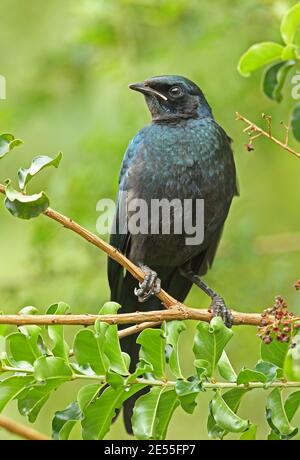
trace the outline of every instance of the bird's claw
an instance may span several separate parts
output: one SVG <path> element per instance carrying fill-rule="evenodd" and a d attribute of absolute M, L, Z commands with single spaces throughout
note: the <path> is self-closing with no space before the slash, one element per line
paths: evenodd
<path fill-rule="evenodd" d="M 157 277 L 157 273 L 149 268 L 148 266 L 144 265 L 140 265 L 141 269 L 145 275 L 144 280 L 139 283 L 139 288 L 135 288 L 134 293 L 138 298 L 138 302 L 144 302 L 150 298 L 151 296 L 159 293 L 161 289 L 161 280 Z"/>
<path fill-rule="evenodd" d="M 230 309 L 226 306 L 224 299 L 219 296 L 215 296 L 212 301 L 212 303 L 210 309 L 214 318 L 216 315 L 221 317 L 225 325 L 229 328 L 231 328 L 233 324 L 233 316 Z"/>

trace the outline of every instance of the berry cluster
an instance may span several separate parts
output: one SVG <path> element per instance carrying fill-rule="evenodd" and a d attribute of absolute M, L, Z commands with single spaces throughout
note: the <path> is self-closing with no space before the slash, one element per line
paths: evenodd
<path fill-rule="evenodd" d="M 299 323 L 293 322 L 294 314 L 288 311 L 286 301 L 280 296 L 276 296 L 274 306 L 267 309 L 262 313 L 262 317 L 261 326 L 258 327 L 258 336 L 262 339 L 265 344 L 270 344 L 275 337 L 279 342 L 290 342 L 292 335 L 293 330 L 298 329 L 300 325 Z M 274 318 L 270 319 L 271 314 Z"/>

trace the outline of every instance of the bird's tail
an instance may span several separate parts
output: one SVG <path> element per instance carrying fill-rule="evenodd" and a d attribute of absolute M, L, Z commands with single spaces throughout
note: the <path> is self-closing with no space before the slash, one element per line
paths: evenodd
<path fill-rule="evenodd" d="M 134 289 L 138 287 L 138 283 L 129 272 L 126 274 L 118 288 L 112 290 L 111 296 L 113 301 L 117 301 L 121 306 L 121 313 L 132 313 L 138 310 L 146 311 L 157 310 L 162 308 L 160 300 L 154 296 L 142 304 L 138 302 L 137 298 L 134 293 Z M 178 270 L 170 267 L 150 267 L 158 273 L 163 288 L 180 301 L 184 300 L 192 284 L 180 275 Z M 130 372 L 133 373 L 139 360 L 139 346 L 136 342 L 136 335 L 130 335 L 123 338 L 121 343 L 122 351 L 126 352 L 131 357 L 130 366 Z M 123 409 L 123 415 L 126 431 L 132 435 L 132 429 L 131 418 L 133 413 L 133 409 L 136 401 L 141 395 L 146 393 L 148 390 L 147 388 L 142 390 L 124 402 Z"/>
<path fill-rule="evenodd" d="M 128 272 L 123 281 L 121 290 L 120 291 L 120 298 L 111 300 L 117 301 L 122 305 L 121 313 L 132 313 L 138 310 L 148 311 L 160 309 L 161 305 L 159 299 L 154 297 L 142 304 L 139 303 L 134 293 L 134 290 L 138 285 L 136 280 Z M 122 351 L 126 352 L 131 357 L 130 366 L 130 371 L 132 374 L 135 370 L 139 359 L 139 346 L 136 342 L 136 334 L 124 337 L 121 342 Z M 147 388 L 139 392 L 124 402 L 123 409 L 123 415 L 126 431 L 130 434 L 132 434 L 132 429 L 131 418 L 133 413 L 133 409 L 136 401 L 141 395 L 147 393 Z M 122 328 L 126 327 L 125 324 Z"/>

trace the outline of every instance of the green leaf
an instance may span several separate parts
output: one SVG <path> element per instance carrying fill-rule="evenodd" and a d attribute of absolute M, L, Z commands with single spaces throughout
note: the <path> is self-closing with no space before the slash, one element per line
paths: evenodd
<path fill-rule="evenodd" d="M 268 435 L 267 440 L 281 440 L 281 437 L 274 431 L 272 429 Z"/>
<path fill-rule="evenodd" d="M 23 141 L 19 139 L 15 139 L 15 138 L 12 134 L 8 133 L 4 133 L 0 135 L 0 159 L 2 158 L 14 148 L 24 143 L 23 142 Z"/>
<path fill-rule="evenodd" d="M 241 75 L 246 77 L 259 68 L 280 59 L 283 50 L 283 46 L 273 42 L 262 42 L 252 45 L 241 57 L 238 66 L 238 70 Z"/>
<path fill-rule="evenodd" d="M 298 429 L 292 426 L 289 421 L 283 405 L 281 389 L 275 388 L 268 396 L 266 406 L 266 410 L 267 420 L 271 428 L 272 429 L 283 438 L 287 439 L 297 435 Z"/>
<path fill-rule="evenodd" d="M 289 344 L 284 342 L 280 342 L 276 340 L 274 340 L 269 344 L 261 343 L 261 356 L 262 360 L 266 361 L 273 364 L 282 369 L 284 368 L 284 365 L 286 357 L 288 352 L 289 346 Z"/>
<path fill-rule="evenodd" d="M 30 180 L 42 170 L 47 167 L 53 166 L 57 169 L 59 165 L 62 158 L 62 154 L 60 151 L 54 159 L 48 156 L 38 156 L 33 159 L 31 164 L 28 169 L 24 168 L 20 168 L 18 172 L 18 177 L 20 189 L 23 190 L 25 189 Z"/>
<path fill-rule="evenodd" d="M 214 317 L 210 324 L 203 322 L 198 322 L 197 329 L 195 336 L 193 350 L 196 358 L 205 360 L 210 363 L 210 369 L 208 369 L 209 375 L 212 375 L 221 356 L 224 348 L 232 336 L 233 334 L 232 330 L 227 328 L 220 317 Z"/>
<path fill-rule="evenodd" d="M 121 307 L 121 305 L 115 302 L 109 301 L 104 304 L 99 311 L 99 315 L 108 315 L 117 314 L 117 313 Z M 105 332 L 108 327 L 108 324 L 104 322 L 98 321 L 95 325 L 95 327 L 98 333 L 103 332 Z"/>
<path fill-rule="evenodd" d="M 79 407 L 77 402 L 73 402 L 64 409 L 65 410 L 55 412 L 54 417 L 52 421 L 52 438 L 55 440 L 67 440 L 69 437 L 71 431 L 77 421 L 81 419 L 81 411 Z"/>
<path fill-rule="evenodd" d="M 223 399 L 229 408 L 235 413 L 236 413 L 239 407 L 241 399 L 249 390 L 242 388 L 235 388 L 226 392 L 222 395 Z M 208 417 L 207 426 L 208 434 L 210 438 L 215 439 L 222 439 L 228 432 L 222 428 L 218 426 L 211 412 L 211 402 L 210 404 L 210 413 Z"/>
<path fill-rule="evenodd" d="M 34 375 L 37 381 L 45 381 L 55 379 L 59 379 L 63 381 L 67 381 L 71 379 L 73 375 L 72 371 L 70 367 L 64 359 L 59 357 L 46 357 L 44 356 L 37 359 L 34 364 Z"/>
<path fill-rule="evenodd" d="M 22 416 L 27 416 L 30 423 L 34 423 L 41 410 L 49 398 L 51 392 L 57 389 L 60 385 L 66 381 L 66 380 L 60 378 L 54 379 L 35 383 L 31 385 L 22 392 L 18 397 L 18 409 Z"/>
<path fill-rule="evenodd" d="M 42 335 L 42 328 L 36 325 L 28 325 L 26 326 L 19 326 L 18 328 L 21 333 L 27 338 L 28 344 L 31 348 L 35 356 L 38 357 L 44 355 L 48 353 L 49 355 L 49 351 L 46 346 L 43 340 Z M 18 314 L 23 315 L 33 315 L 38 312 L 36 308 L 31 306 L 26 306 L 19 311 Z"/>
<path fill-rule="evenodd" d="M 291 119 L 291 125 L 293 134 L 296 140 L 300 142 L 300 103 L 297 103 L 292 112 Z"/>
<path fill-rule="evenodd" d="M 18 314 L 23 315 L 33 315 L 38 313 L 38 311 L 36 307 L 32 306 L 26 306 L 19 310 Z"/>
<path fill-rule="evenodd" d="M 0 411 L 1 413 L 8 402 L 17 397 L 19 393 L 23 391 L 25 387 L 33 381 L 33 375 L 27 376 L 13 376 L 6 379 L 0 381 Z"/>
<path fill-rule="evenodd" d="M 293 42 L 296 32 L 300 24 L 300 3 L 298 2 L 291 8 L 290 8 L 284 16 L 282 20 L 280 29 L 282 38 L 286 44 L 289 44 Z"/>
<path fill-rule="evenodd" d="M 115 389 L 108 387 L 103 391 L 99 397 L 86 406 L 83 412 L 82 428 L 83 440 L 101 440 L 108 432 L 117 409 L 119 409 L 124 401 L 146 386 L 137 384 L 126 391 L 121 387 Z"/>
<path fill-rule="evenodd" d="M 198 377 L 192 377 L 188 380 L 176 380 L 175 391 L 179 398 L 181 406 L 187 413 L 192 414 L 196 406 L 195 400 L 199 393 L 202 389 L 201 383 Z"/>
<path fill-rule="evenodd" d="M 240 388 L 234 388 L 224 393 L 222 396 L 223 399 L 230 408 L 232 410 L 235 412 L 238 410 L 241 400 L 242 397 L 249 391 L 248 389 Z"/>
<path fill-rule="evenodd" d="M 218 390 L 211 402 L 211 409 L 212 415 L 217 425 L 225 431 L 237 433 L 246 431 L 249 427 L 249 422 L 239 417 L 229 406 L 222 397 Z"/>
<path fill-rule="evenodd" d="M 83 329 L 78 332 L 75 337 L 73 347 L 74 355 L 78 364 L 84 368 L 90 366 L 95 373 L 99 375 L 105 375 L 109 365 L 108 359 L 104 353 L 104 335 L 94 334 L 93 330 L 87 329 Z"/>
<path fill-rule="evenodd" d="M 162 387 L 153 387 L 149 393 L 140 397 L 136 402 L 133 413 L 132 422 L 134 435 L 139 439 L 147 439 L 164 440 L 166 436 L 168 426 L 175 410 L 179 404 L 178 398 L 176 393 L 173 389 L 165 391 Z"/>
<path fill-rule="evenodd" d="M 111 387 L 115 389 L 115 388 L 124 387 L 126 382 L 126 378 L 114 372 L 107 372 L 106 377 L 106 381 Z"/>
<path fill-rule="evenodd" d="M 253 424 L 251 424 L 248 429 L 241 434 L 240 439 L 241 440 L 254 440 L 256 439 L 257 425 Z"/>
<path fill-rule="evenodd" d="M 44 348 L 44 344 L 42 340 L 41 334 L 41 328 L 37 326 L 31 325 L 33 326 L 22 326 L 19 328 L 21 332 L 15 332 L 10 334 L 6 337 L 6 341 L 7 357 L 10 363 L 17 367 L 24 368 L 31 368 L 31 366 L 38 357 L 42 356 Z M 26 365 L 27 362 L 31 365 Z"/>
<path fill-rule="evenodd" d="M 266 383 L 267 379 L 267 377 L 262 373 L 254 370 L 248 369 L 245 368 L 240 371 L 237 377 L 237 384 L 239 385 L 243 384 L 247 384 L 251 382 L 259 382 Z"/>
<path fill-rule="evenodd" d="M 278 102 L 280 102 L 282 98 L 282 95 L 279 101 L 275 96 L 274 91 L 278 84 L 278 73 L 281 68 L 287 63 L 283 62 L 280 62 L 275 64 L 268 68 L 264 76 L 263 81 L 263 91 L 267 97 Z"/>
<path fill-rule="evenodd" d="M 9 361 L 12 365 L 25 368 L 24 367 L 30 368 L 30 365 L 32 365 L 37 358 L 42 355 L 42 354 L 37 345 L 37 337 L 33 339 L 25 336 L 25 335 L 19 332 L 10 334 L 6 338 L 6 342 L 7 356 Z M 31 364 L 28 366 L 25 365 L 25 363 Z"/>
<path fill-rule="evenodd" d="M 294 60 L 296 60 L 298 56 L 298 51 L 299 51 L 297 46 L 293 44 L 289 44 L 284 47 L 284 48 L 281 55 L 281 59 L 285 61 Z"/>
<path fill-rule="evenodd" d="M 98 396 L 101 389 L 103 385 L 99 385 L 98 383 L 96 384 L 92 384 L 86 385 L 79 390 L 77 397 L 78 404 L 81 411 L 83 412 L 86 407 Z"/>
<path fill-rule="evenodd" d="M 282 374 L 282 371 L 278 367 L 273 364 L 269 362 L 263 361 L 260 360 L 256 365 L 255 370 L 259 372 L 259 373 L 263 373 L 266 377 L 266 382 L 269 383 L 273 382 L 276 378 L 281 378 Z"/>
<path fill-rule="evenodd" d="M 300 366 L 299 357 L 298 359 L 294 359 L 294 349 L 289 349 L 288 353 L 287 354 L 284 366 L 284 373 L 287 379 L 291 381 L 299 381 L 300 377 Z"/>
<path fill-rule="evenodd" d="M 109 369 L 124 376 L 129 374 L 128 365 L 130 363 L 130 359 L 126 359 L 126 354 L 122 352 L 118 335 L 118 329 L 117 325 L 109 325 L 106 331 L 105 338 L 104 347 L 104 351 L 109 361 Z"/>
<path fill-rule="evenodd" d="M 55 357 L 48 357 L 44 356 L 37 359 L 34 364 L 34 375 L 37 381 L 37 382 L 29 387 L 18 396 L 18 408 L 21 414 L 28 417 L 28 420 L 33 423 L 36 419 L 40 411 L 49 398 L 51 392 L 57 389 L 62 384 L 68 381 L 72 378 L 72 373 L 71 369 L 63 358 Z"/>
<path fill-rule="evenodd" d="M 163 378 L 165 374 L 165 344 L 166 340 L 161 329 L 150 329 L 150 328 L 142 331 L 137 338 L 136 342 L 141 345 L 140 353 L 139 355 L 141 360 L 144 360 L 152 365 L 153 369 L 153 375 L 157 378 Z"/>
<path fill-rule="evenodd" d="M 30 195 L 25 195 L 13 189 L 10 184 L 10 181 L 6 181 L 6 191 L 5 206 L 12 215 L 19 218 L 24 219 L 30 219 L 38 216 L 46 210 L 49 206 L 49 199 L 43 191 L 38 194 Z"/>
<path fill-rule="evenodd" d="M 163 392 L 160 398 L 157 411 L 157 417 L 158 421 L 156 426 L 155 439 L 160 440 L 164 440 L 166 437 L 168 427 L 174 412 L 180 403 L 179 402 L 176 392 L 173 390 L 168 390 Z"/>
<path fill-rule="evenodd" d="M 287 398 L 284 405 L 284 409 L 287 417 L 290 422 L 293 418 L 300 405 L 300 391 L 296 391 L 296 392 L 291 393 Z"/>
<path fill-rule="evenodd" d="M 267 97 L 278 102 L 281 102 L 283 98 L 282 91 L 288 71 L 295 65 L 295 61 L 290 60 L 287 62 L 281 62 L 274 65 L 269 68 L 265 74 L 263 81 L 263 90 Z"/>
<path fill-rule="evenodd" d="M 27 326 L 19 326 L 18 328 L 21 333 L 26 337 L 30 345 L 34 350 L 37 357 L 41 355 L 42 354 L 40 344 L 41 344 L 40 340 L 42 340 L 41 336 L 42 328 L 36 325 L 29 325 Z M 45 346 L 44 344 L 43 347 Z"/>
<path fill-rule="evenodd" d="M 193 363 L 196 369 L 197 375 L 199 379 L 201 382 L 206 379 L 210 374 L 211 376 L 211 364 L 206 360 L 199 359 L 195 359 Z"/>
<path fill-rule="evenodd" d="M 166 350 L 168 351 L 167 356 L 167 361 L 170 367 L 172 374 L 177 378 L 183 378 L 180 366 L 179 357 L 178 342 L 180 334 L 186 329 L 186 325 L 181 321 L 171 321 L 164 324 L 165 329 L 166 345 Z"/>
<path fill-rule="evenodd" d="M 159 405 L 164 389 L 163 387 L 157 386 L 158 387 L 153 386 L 149 392 L 142 396 L 136 401 L 135 406 L 133 411 L 132 422 L 133 432 L 136 438 L 140 440 L 151 439 L 156 439 L 156 431 L 158 424 L 158 409 Z"/>
<path fill-rule="evenodd" d="M 153 368 L 151 364 L 146 362 L 147 361 L 141 361 L 143 362 L 139 362 L 133 374 L 132 374 L 126 379 L 127 384 L 134 382 L 138 377 L 142 376 L 146 373 L 151 373 L 153 372 Z"/>
<path fill-rule="evenodd" d="M 62 325 L 47 326 L 48 334 L 53 343 L 52 352 L 55 356 L 63 358 L 68 361 L 69 352 L 69 348 L 67 344 L 64 339 L 64 329 Z M 52 315 L 61 315 L 66 314 L 70 309 L 69 305 L 63 302 L 59 302 L 50 306 L 45 314 Z"/>
<path fill-rule="evenodd" d="M 236 382 L 237 376 L 226 353 L 224 350 L 218 362 L 218 371 L 223 378 L 227 381 L 232 382 Z"/>
<path fill-rule="evenodd" d="M 109 361 L 109 368 L 113 371 L 122 375 L 128 375 L 129 373 L 128 369 L 130 361 L 129 356 L 125 353 L 122 352 L 118 335 L 118 329 L 117 325 L 109 325 L 101 321 L 97 320 L 95 324 L 95 329 L 98 335 L 97 337 L 101 340 L 102 345 L 101 345 Z M 100 310 L 99 314 L 103 315 L 110 314 L 116 314 L 121 307 L 120 305 L 114 302 L 106 302 Z"/>

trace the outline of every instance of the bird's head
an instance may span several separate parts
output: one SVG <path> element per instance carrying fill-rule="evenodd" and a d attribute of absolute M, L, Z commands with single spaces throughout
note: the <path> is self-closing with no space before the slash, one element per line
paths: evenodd
<path fill-rule="evenodd" d="M 179 76 L 165 75 L 167 76 L 158 76 L 150 78 L 141 83 L 130 84 L 128 88 L 143 93 L 154 122 L 174 121 L 183 119 L 212 116 L 210 107 L 203 93 L 197 85 L 185 77 Z"/>

